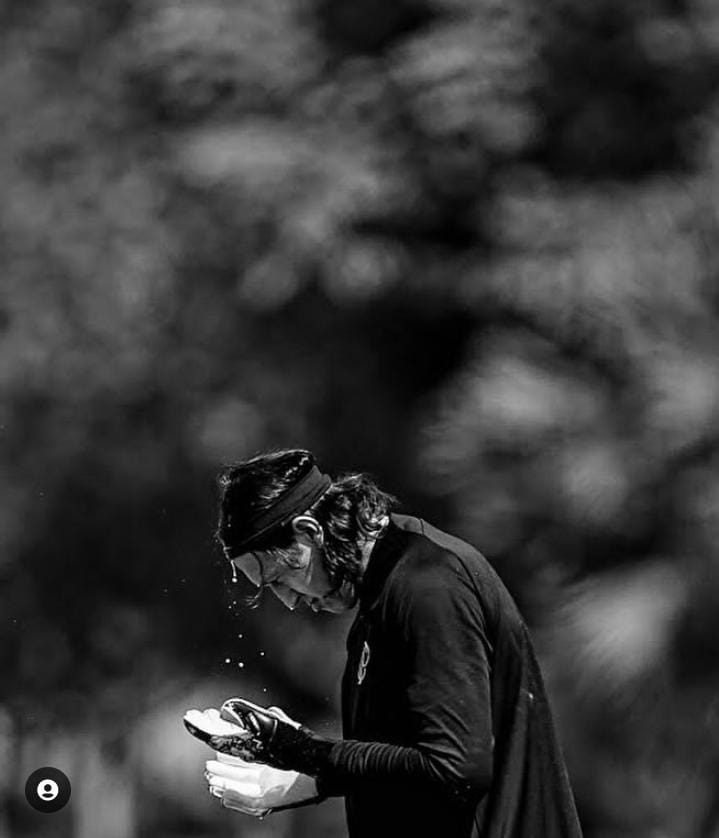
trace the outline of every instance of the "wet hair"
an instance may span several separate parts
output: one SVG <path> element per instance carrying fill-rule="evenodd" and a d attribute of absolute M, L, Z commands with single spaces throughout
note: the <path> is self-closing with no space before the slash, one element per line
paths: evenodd
<path fill-rule="evenodd" d="M 322 555 L 326 570 L 333 585 L 338 588 L 347 583 L 357 584 L 361 571 L 361 547 L 365 540 L 380 533 L 383 519 L 396 504 L 395 498 L 379 489 L 370 476 L 353 472 L 334 478 L 326 491 L 313 505 L 297 514 L 309 514 L 316 518 L 324 532 Z M 216 537 L 223 549 L 232 544 L 233 530 L 237 528 L 237 522 L 268 510 L 284 494 L 306 476 L 316 463 L 313 454 L 303 449 L 289 449 L 262 454 L 246 461 L 225 467 L 219 475 L 220 507 Z M 292 554 L 296 535 L 289 522 L 275 528 L 251 545 L 251 552 L 266 552 L 279 561 L 286 561 Z"/>
<path fill-rule="evenodd" d="M 315 463 L 311 452 L 300 450 L 283 450 L 260 455 L 246 461 L 223 468 L 218 478 L 220 493 L 219 517 L 216 535 L 221 547 L 231 549 L 237 532 L 242 530 L 242 521 L 256 516 L 268 510 L 290 489 L 309 473 Z M 294 533 L 289 522 L 277 527 L 252 543 L 251 552 L 271 552 L 290 549 L 294 540 Z"/>
<path fill-rule="evenodd" d="M 362 565 L 361 547 L 365 539 L 377 536 L 382 531 L 383 519 L 398 503 L 394 497 L 382 491 L 368 475 L 361 473 L 350 473 L 334 479 L 331 486 L 309 511 L 324 529 L 323 560 L 331 582 L 337 587 L 347 583 L 355 584 L 359 581 Z"/>

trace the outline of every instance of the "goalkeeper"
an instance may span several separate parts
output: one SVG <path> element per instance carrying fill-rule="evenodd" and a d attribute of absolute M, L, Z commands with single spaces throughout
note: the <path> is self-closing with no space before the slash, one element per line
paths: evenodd
<path fill-rule="evenodd" d="M 363 474 L 332 478 L 320 471 L 309 451 L 291 450 L 263 455 L 225 469 L 220 477 L 221 499 L 218 534 L 227 559 L 259 589 L 269 588 L 290 610 L 303 603 L 314 609 L 339 613 L 356 607 L 357 613 L 347 639 L 347 662 L 342 684 L 343 739 L 323 739 L 276 708 L 260 708 L 240 698 L 229 699 L 219 711 L 188 713 L 187 726 L 220 753 L 206 765 L 209 789 L 229 807 L 254 815 L 343 795 L 350 838 L 425 838 L 580 838 L 581 830 L 539 668 L 527 630 L 509 594 L 485 558 L 472 546 L 436 529 L 423 520 L 392 513 L 393 500 Z"/>

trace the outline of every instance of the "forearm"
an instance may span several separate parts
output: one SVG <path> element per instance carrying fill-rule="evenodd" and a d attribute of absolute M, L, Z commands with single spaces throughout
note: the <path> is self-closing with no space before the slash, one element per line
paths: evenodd
<path fill-rule="evenodd" d="M 491 748 L 468 747 L 468 741 L 455 736 L 444 739 L 440 745 L 408 746 L 379 742 L 326 739 L 303 727 L 295 728 L 281 724 L 276 729 L 263 759 L 279 767 L 300 772 L 317 779 L 318 792 L 321 797 L 343 795 L 363 785 L 380 783 L 401 786 L 409 785 L 419 793 L 439 794 L 457 802 L 480 799 L 491 782 L 492 766 Z"/>
<path fill-rule="evenodd" d="M 386 743 L 349 740 L 339 740 L 327 751 L 318 775 L 318 790 L 323 796 L 340 795 L 366 783 L 411 784 L 420 794 L 423 789 L 434 794 L 439 793 L 458 801 L 478 799 L 487 791 L 491 778 L 491 755 L 463 763 L 454 762 L 423 749 Z"/>

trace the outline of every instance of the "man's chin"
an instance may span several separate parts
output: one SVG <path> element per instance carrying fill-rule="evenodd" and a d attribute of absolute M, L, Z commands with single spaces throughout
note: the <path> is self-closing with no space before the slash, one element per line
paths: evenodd
<path fill-rule="evenodd" d="M 356 605 L 357 599 L 357 594 L 353 591 L 348 592 L 343 592 L 339 595 L 331 596 L 324 599 L 322 601 L 320 610 L 334 614 L 342 614 L 352 609 Z"/>
<path fill-rule="evenodd" d="M 344 613 L 349 610 L 351 606 L 344 603 L 333 602 L 331 603 L 323 603 L 320 609 L 322 612 L 334 614 L 340 614 Z"/>

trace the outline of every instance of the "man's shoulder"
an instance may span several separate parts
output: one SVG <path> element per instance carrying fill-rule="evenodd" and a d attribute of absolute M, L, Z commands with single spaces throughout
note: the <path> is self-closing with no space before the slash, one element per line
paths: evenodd
<path fill-rule="evenodd" d="M 446 585 L 456 581 L 470 586 L 482 600 L 494 600 L 497 593 L 506 594 L 504 586 L 488 559 L 475 546 L 460 538 L 439 529 L 423 519 L 405 515 L 392 515 L 392 521 L 404 535 L 404 553 L 396 568 L 395 580 L 411 587 L 418 586 Z"/>
<path fill-rule="evenodd" d="M 425 520 L 420 518 L 407 515 L 392 515 L 392 522 L 401 530 L 408 535 L 408 544 L 415 546 L 424 552 L 431 552 L 437 555 L 443 554 L 454 556 L 463 562 L 469 562 L 470 566 L 476 565 L 490 567 L 489 563 L 480 550 L 468 542 L 460 538 L 441 530 Z"/>

